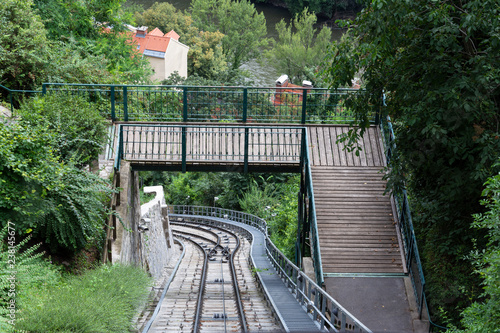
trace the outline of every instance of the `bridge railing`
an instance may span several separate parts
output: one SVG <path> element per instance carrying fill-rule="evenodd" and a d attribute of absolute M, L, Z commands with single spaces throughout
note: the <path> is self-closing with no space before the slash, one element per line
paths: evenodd
<path fill-rule="evenodd" d="M 264 234 L 266 250 L 267 254 L 278 274 L 298 301 L 312 317 L 312 318 L 318 322 L 322 330 L 328 327 L 329 331 L 340 332 L 372 332 L 333 298 L 319 285 L 310 278 L 285 256 L 274 244 L 269 237 L 267 223 L 264 219 L 248 213 L 215 207 L 175 205 L 170 206 L 171 214 L 180 215 L 190 215 L 224 219 L 245 224 L 256 228 Z"/>
<path fill-rule="evenodd" d="M 240 87 L 137 85 L 115 85 L 48 83 L 43 83 L 42 90 L 44 94 L 68 94 L 84 96 L 91 102 L 98 103 L 100 108 L 106 111 L 108 117 L 117 121 L 163 121 L 204 122 L 211 121 L 267 123 L 348 123 L 354 118 L 354 114 L 344 106 L 345 97 L 349 94 L 354 94 L 359 90 L 351 89 L 340 89 L 333 91 L 321 88 Z"/>
<path fill-rule="evenodd" d="M 400 189 L 392 192 L 397 212 L 399 230 L 402 236 L 402 240 L 405 256 L 406 268 L 411 278 L 420 316 L 421 318 L 423 309 L 426 303 L 425 288 L 425 280 L 412 221 L 411 211 L 406 190 Z M 397 151 L 395 143 L 395 136 L 389 116 L 381 121 L 380 125 L 385 146 L 387 163 L 389 165 L 391 160 L 397 156 Z"/>
<path fill-rule="evenodd" d="M 238 164 L 243 166 L 244 171 L 248 171 L 248 165 L 252 163 L 291 164 L 300 164 L 304 127 L 294 127 L 209 125 L 158 125 L 120 124 L 118 132 L 118 149 L 115 161 L 119 164 L 120 159 L 139 161 L 162 162 L 176 163 L 181 165 L 182 171 L 186 171 L 187 163 L 205 163 L 225 165 L 231 165 Z"/>

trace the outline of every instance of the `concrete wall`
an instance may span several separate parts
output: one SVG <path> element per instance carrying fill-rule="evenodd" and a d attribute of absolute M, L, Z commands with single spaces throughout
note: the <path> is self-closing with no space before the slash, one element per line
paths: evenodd
<path fill-rule="evenodd" d="M 144 193 L 156 193 L 155 198 L 149 202 L 141 206 L 141 217 L 140 226 L 148 228 L 141 233 L 141 240 L 143 260 L 144 263 L 153 277 L 157 280 L 161 276 L 163 269 L 167 264 L 168 260 L 172 253 L 173 241 L 168 218 L 168 207 L 165 203 L 163 188 L 162 186 L 153 186 L 144 188 Z"/>
<path fill-rule="evenodd" d="M 128 161 L 122 161 L 120 166 L 119 183 L 121 190 L 117 203 L 116 210 L 121 220 L 116 222 L 116 239 L 111 243 L 112 262 L 119 262 L 141 266 L 148 270 L 155 279 L 159 278 L 166 264 L 172 253 L 173 240 L 167 214 L 168 209 L 165 203 L 163 190 L 162 186 L 146 187 L 145 192 L 156 193 L 155 198 L 144 205 L 140 206 L 138 173 L 132 170 Z"/>

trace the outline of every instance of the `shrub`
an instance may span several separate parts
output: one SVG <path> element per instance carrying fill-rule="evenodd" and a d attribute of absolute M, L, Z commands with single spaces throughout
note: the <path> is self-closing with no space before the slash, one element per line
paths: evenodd
<path fill-rule="evenodd" d="M 0 123 L 0 185 L 0 220 L 4 223 L 9 220 L 16 222 L 17 232 L 21 234 L 32 229 L 35 236 L 42 237 L 54 249 L 61 247 L 72 250 L 83 247 L 89 239 L 95 239 L 103 236 L 104 219 L 108 209 L 102 204 L 113 192 L 108 182 L 91 173 L 76 168 L 58 161 L 51 148 L 53 134 L 42 127 L 30 127 L 19 124 L 4 125 Z"/>
<path fill-rule="evenodd" d="M 67 161 L 72 160 L 78 165 L 82 165 L 96 159 L 102 150 L 107 138 L 107 125 L 106 121 L 100 114 L 100 109 L 99 104 L 91 103 L 79 96 L 60 93 L 31 99 L 21 106 L 20 113 L 23 122 L 28 126 L 45 126 L 55 134 L 53 145 L 55 149 L 55 154 L 59 156 L 61 161 Z"/>

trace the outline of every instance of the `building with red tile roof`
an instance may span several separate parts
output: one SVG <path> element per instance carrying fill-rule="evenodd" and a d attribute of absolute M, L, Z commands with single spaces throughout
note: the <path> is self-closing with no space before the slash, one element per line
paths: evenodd
<path fill-rule="evenodd" d="M 163 80 L 169 77 L 172 73 L 176 71 L 183 77 L 187 77 L 187 56 L 190 48 L 177 40 L 181 37 L 173 30 L 165 34 L 161 30 L 156 28 L 149 32 L 147 27 L 132 28 L 132 42 L 135 44 L 138 51 L 142 56 L 147 57 L 154 71 L 153 79 Z"/>

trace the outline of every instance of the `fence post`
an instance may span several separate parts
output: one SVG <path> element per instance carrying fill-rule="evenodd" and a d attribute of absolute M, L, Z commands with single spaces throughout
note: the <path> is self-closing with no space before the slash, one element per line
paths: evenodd
<path fill-rule="evenodd" d="M 123 103 L 124 117 L 124 121 L 128 121 L 128 110 L 127 93 L 127 86 L 123 86 Z"/>
<path fill-rule="evenodd" d="M 13 100 L 13 93 L 9 88 L 9 99 L 11 111 L 11 115 L 12 117 L 14 113 Z"/>
<path fill-rule="evenodd" d="M 307 89 L 303 89 L 302 100 L 302 115 L 301 124 L 305 124 L 306 123 L 306 119 L 307 101 Z"/>
<path fill-rule="evenodd" d="M 248 172 L 248 154 L 249 136 L 249 128 L 247 127 L 245 127 L 245 136 L 244 141 L 245 139 L 244 146 L 244 173 L 247 174 Z"/>
<path fill-rule="evenodd" d="M 187 100 L 187 87 L 183 87 L 183 122 L 187 122 L 188 116 L 187 107 L 188 109 Z"/>
<path fill-rule="evenodd" d="M 248 104 L 247 97 L 248 91 L 246 87 L 244 88 L 243 89 L 243 118 L 242 120 L 245 124 L 247 121 L 247 116 Z"/>
<path fill-rule="evenodd" d="M 111 117 L 112 121 L 115 121 L 116 119 L 115 100 L 115 88 L 113 85 L 111 88 Z"/>
<path fill-rule="evenodd" d="M 42 86 L 42 95 L 46 95 L 47 91 L 47 88 L 45 83 L 43 83 Z"/>
<path fill-rule="evenodd" d="M 186 156 L 187 152 L 186 143 L 187 136 L 186 131 L 186 126 L 182 126 L 182 171 L 183 173 L 186 172 Z"/>

